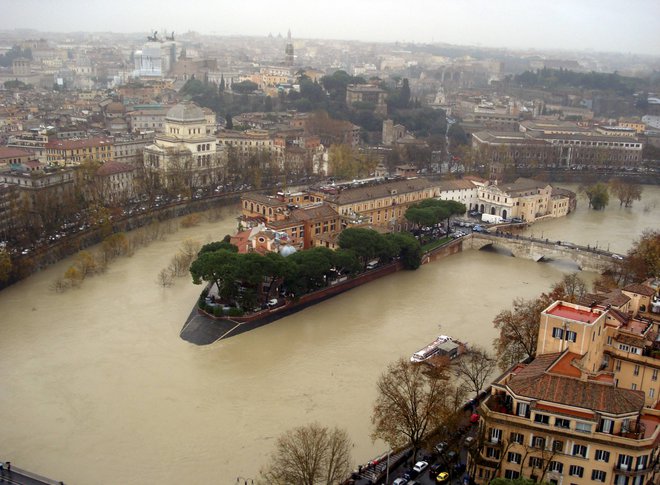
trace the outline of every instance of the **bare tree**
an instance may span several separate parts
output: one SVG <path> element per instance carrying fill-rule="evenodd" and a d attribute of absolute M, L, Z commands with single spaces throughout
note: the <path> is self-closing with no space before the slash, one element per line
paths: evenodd
<path fill-rule="evenodd" d="M 498 354 L 500 367 L 504 369 L 521 360 L 536 354 L 540 313 L 547 307 L 546 300 L 540 298 L 529 300 L 518 298 L 513 302 L 513 310 L 502 310 L 495 318 L 493 322 L 495 327 L 500 332 L 499 337 L 495 339 L 494 346 Z"/>
<path fill-rule="evenodd" d="M 270 462 L 261 473 L 262 478 L 269 484 L 278 485 L 333 485 L 342 483 L 350 471 L 351 465 L 350 449 L 352 445 L 347 432 L 338 428 L 329 429 L 317 423 L 313 423 L 308 425 L 295 428 L 287 431 L 278 438 L 275 451 L 271 455 Z"/>
<path fill-rule="evenodd" d="M 478 396 L 480 391 L 482 390 L 487 380 L 496 368 L 497 361 L 483 348 L 479 346 L 472 346 L 468 352 L 460 357 L 454 364 L 454 370 L 458 377 L 463 380 L 468 387 L 469 391 L 473 392 Z"/>
<path fill-rule="evenodd" d="M 372 415 L 372 423 L 375 429 L 372 433 L 372 439 L 381 438 L 394 448 L 409 443 L 413 446 L 415 454 L 428 434 L 439 426 L 446 418 L 454 413 L 456 401 L 462 401 L 461 391 L 449 381 L 447 373 L 426 373 L 424 366 L 415 365 L 404 359 L 400 359 L 389 365 L 387 370 L 378 381 L 378 395 Z"/>

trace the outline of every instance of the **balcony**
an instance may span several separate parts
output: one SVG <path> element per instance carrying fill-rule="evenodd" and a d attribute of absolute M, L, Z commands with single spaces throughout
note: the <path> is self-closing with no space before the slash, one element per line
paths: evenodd
<path fill-rule="evenodd" d="M 645 438 L 646 428 L 645 423 L 639 422 L 630 422 L 625 428 L 620 431 L 617 435 L 626 438 L 633 439 L 637 440 Z"/>
<path fill-rule="evenodd" d="M 631 465 L 629 466 L 622 464 L 615 464 L 613 467 L 615 474 L 623 475 L 633 477 L 644 475 L 652 471 L 653 468 L 648 466 L 648 465 L 638 469 Z"/>
<path fill-rule="evenodd" d="M 512 403 L 506 401 L 505 395 L 501 394 L 494 394 L 489 397 L 483 404 L 485 406 L 491 411 L 504 414 L 513 415 Z"/>

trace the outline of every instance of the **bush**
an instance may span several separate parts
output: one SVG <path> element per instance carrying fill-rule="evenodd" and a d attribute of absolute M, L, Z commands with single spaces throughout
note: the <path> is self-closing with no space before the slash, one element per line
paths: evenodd
<path fill-rule="evenodd" d="M 214 306 L 216 307 L 213 307 L 213 315 L 217 317 L 223 316 L 223 311 L 222 307 L 218 306 Z"/>
<path fill-rule="evenodd" d="M 230 316 L 234 316 L 239 317 L 244 315 L 244 311 L 242 309 L 238 308 L 232 308 L 228 311 L 228 315 Z"/>

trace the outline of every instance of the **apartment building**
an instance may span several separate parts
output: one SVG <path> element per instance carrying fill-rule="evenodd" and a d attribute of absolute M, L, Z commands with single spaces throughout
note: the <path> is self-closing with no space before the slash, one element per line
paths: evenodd
<path fill-rule="evenodd" d="M 660 371 L 660 348 L 657 336 L 660 329 L 660 317 L 651 311 L 658 300 L 659 280 L 649 280 L 643 284 L 633 285 L 601 295 L 586 295 L 579 303 L 555 302 L 541 313 L 536 358 L 530 363 L 516 365 L 493 383 L 490 395 L 481 406 L 483 435 L 470 459 L 476 483 L 485 484 L 495 477 L 516 478 L 521 477 L 558 484 L 583 484 L 640 485 L 657 484 L 659 479 L 660 433 L 660 407 L 658 375 Z"/>
<path fill-rule="evenodd" d="M 45 145 L 44 152 L 46 161 L 66 165 L 78 164 L 85 160 L 91 160 L 99 162 L 104 162 L 111 159 L 113 152 L 112 148 L 113 144 L 113 140 L 109 138 L 97 137 L 91 137 L 93 138 L 61 140 L 51 140 Z"/>

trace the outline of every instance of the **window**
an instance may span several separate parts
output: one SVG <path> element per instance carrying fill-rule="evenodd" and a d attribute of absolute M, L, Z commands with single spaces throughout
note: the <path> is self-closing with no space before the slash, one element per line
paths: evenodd
<path fill-rule="evenodd" d="M 648 392 L 649 392 L 649 398 L 654 398 L 655 390 L 656 389 L 650 388 Z"/>
<path fill-rule="evenodd" d="M 564 446 L 564 442 L 560 440 L 555 440 L 554 439 L 552 448 L 554 452 L 559 452 L 559 453 L 563 452 Z"/>
<path fill-rule="evenodd" d="M 529 460 L 529 466 L 533 468 L 543 468 L 544 460 L 542 459 L 543 458 L 531 456 Z"/>
<path fill-rule="evenodd" d="M 642 470 L 646 468 L 647 466 L 648 455 L 642 455 L 637 458 L 637 464 L 636 469 L 638 470 Z"/>
<path fill-rule="evenodd" d="M 520 433 L 512 432 L 510 436 L 510 441 L 513 443 L 523 444 L 524 440 L 524 435 Z"/>
<path fill-rule="evenodd" d="M 640 367 L 639 365 L 635 365 L 634 368 L 633 374 L 636 376 L 638 376 L 639 375 Z"/>
<path fill-rule="evenodd" d="M 631 468 L 632 464 L 632 456 L 628 455 L 620 454 L 618 460 L 617 465 L 618 463 L 618 468 L 622 470 L 628 470 Z"/>
<path fill-rule="evenodd" d="M 586 433 L 590 433 L 592 428 L 592 425 L 588 423 L 576 422 L 576 431 Z"/>
<path fill-rule="evenodd" d="M 523 416 L 528 417 L 529 415 L 529 405 L 526 403 L 522 403 L 522 402 L 517 404 L 517 413 L 515 413 L 519 416 Z"/>
<path fill-rule="evenodd" d="M 500 456 L 500 450 L 496 448 L 492 447 L 487 447 L 486 450 L 486 457 L 494 459 L 499 460 Z"/>
<path fill-rule="evenodd" d="M 502 434 L 502 433 L 501 429 L 493 428 L 492 427 L 490 437 L 490 441 L 493 443 L 497 443 L 501 440 Z"/>
<path fill-rule="evenodd" d="M 633 390 L 637 390 L 637 384 L 633 383 L 632 385 L 631 383 L 631 389 Z"/>
<path fill-rule="evenodd" d="M 574 444 L 573 446 L 572 455 L 575 456 L 580 456 L 583 458 L 587 458 L 587 447 L 584 445 Z"/>
<path fill-rule="evenodd" d="M 552 336 L 557 339 L 562 339 L 563 337 L 563 329 L 558 327 L 554 327 L 552 332 Z"/>
<path fill-rule="evenodd" d="M 615 369 L 616 371 L 620 371 L 621 369 L 621 360 L 616 360 Z"/>
<path fill-rule="evenodd" d="M 518 479 L 520 475 L 518 471 L 512 470 L 505 470 L 505 475 L 504 473 L 505 478 L 513 480 Z"/>
<path fill-rule="evenodd" d="M 596 461 L 609 462 L 610 456 L 610 452 L 605 450 L 596 450 L 595 455 L 595 459 Z"/>
<path fill-rule="evenodd" d="M 573 331 L 566 331 L 566 339 L 567 341 L 576 342 L 577 333 Z"/>
<path fill-rule="evenodd" d="M 576 465 L 571 465 L 569 468 L 569 475 L 572 476 L 582 477 L 584 472 L 584 468 L 580 466 Z"/>
<path fill-rule="evenodd" d="M 521 462 L 522 455 L 520 453 L 512 452 L 508 452 L 507 457 L 507 461 L 510 463 L 520 464 Z"/>
<path fill-rule="evenodd" d="M 593 470 L 592 473 L 591 480 L 594 481 L 605 482 L 606 478 L 606 472 L 599 470 Z"/>
<path fill-rule="evenodd" d="M 658 379 L 658 369 L 654 369 L 652 375 L 652 380 L 655 381 Z"/>
<path fill-rule="evenodd" d="M 559 474 L 563 473 L 563 465 L 561 462 L 555 461 L 551 461 L 549 465 L 549 471 L 552 472 L 559 473 Z"/>
<path fill-rule="evenodd" d="M 613 426 L 614 422 L 612 420 L 608 419 L 602 419 L 600 423 L 598 431 L 605 433 L 611 434 L 613 430 Z"/>
<path fill-rule="evenodd" d="M 535 416 L 534 421 L 537 423 L 548 425 L 549 423 L 549 417 L 548 415 L 540 414 L 536 413 Z"/>
<path fill-rule="evenodd" d="M 532 446 L 536 448 L 541 448 L 541 449 L 545 448 L 545 438 L 537 436 L 536 436 L 532 438 Z"/>
<path fill-rule="evenodd" d="M 568 429 L 570 426 L 570 420 L 563 418 L 555 418 L 555 426 L 557 427 L 564 428 Z"/>

